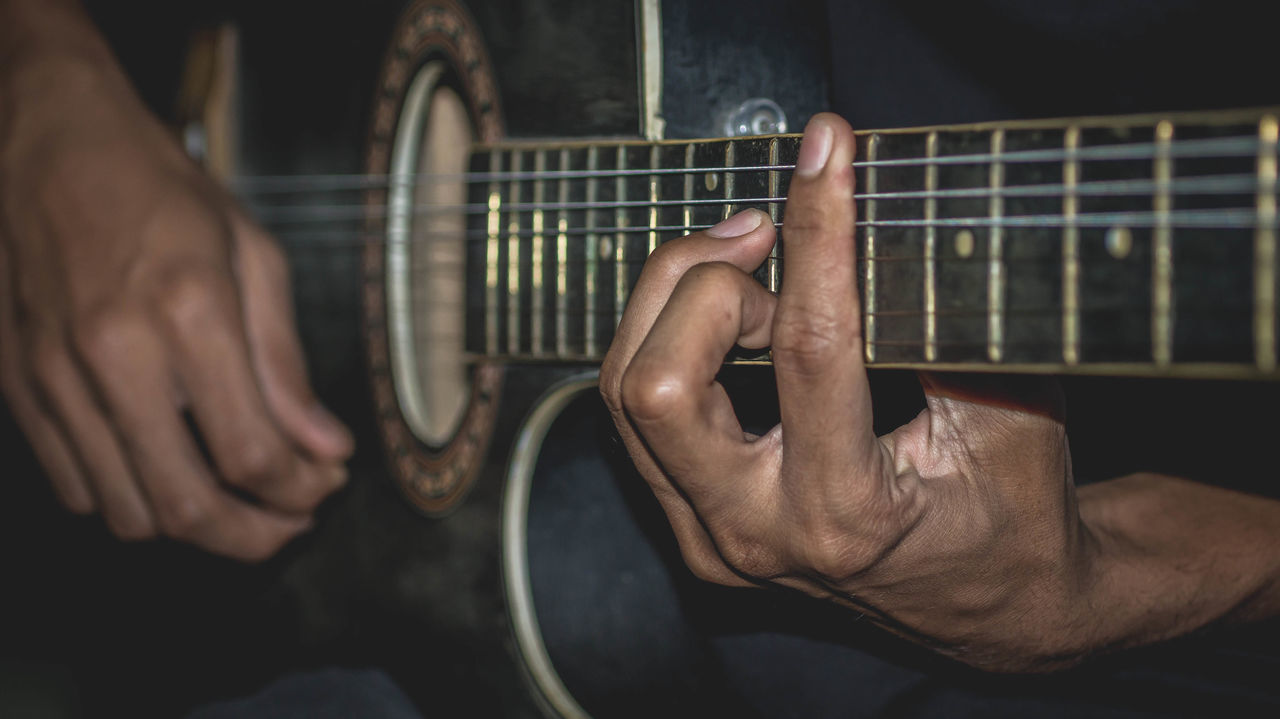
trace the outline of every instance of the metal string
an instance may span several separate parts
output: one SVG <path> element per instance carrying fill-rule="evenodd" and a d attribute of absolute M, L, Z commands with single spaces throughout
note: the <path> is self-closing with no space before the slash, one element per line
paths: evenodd
<path fill-rule="evenodd" d="M 1060 183 L 885 192 L 852 194 L 856 201 L 879 200 L 953 199 L 1004 197 L 1053 197 L 1072 192 L 1079 196 L 1145 195 L 1165 191 L 1175 195 L 1244 194 L 1256 192 L 1259 186 L 1254 174 L 1196 176 L 1168 181 L 1144 179 L 1087 181 L 1072 187 Z M 280 223 L 323 222 L 389 217 L 428 216 L 434 213 L 466 216 L 487 215 L 496 209 L 484 204 L 419 203 L 402 210 L 393 210 L 387 205 L 342 204 L 326 205 L 263 205 L 256 214 L 260 221 Z M 745 205 L 785 203 L 785 196 L 735 198 L 701 198 L 686 200 L 640 200 L 560 202 L 556 201 L 503 203 L 496 210 L 502 213 L 542 211 L 549 212 L 566 212 L 590 210 L 645 209 L 661 207 Z"/>
<path fill-rule="evenodd" d="M 1172 229 L 1256 229 L 1260 227 L 1280 228 L 1280 220 L 1260 224 L 1256 210 L 1251 208 L 1227 208 L 1220 209 L 1176 210 L 1158 213 L 1153 211 L 1128 211 L 1085 213 L 1069 216 L 1059 214 L 923 219 L 883 219 L 854 221 L 855 228 L 877 227 L 894 228 L 1058 228 L 1072 226 L 1083 228 L 1101 228 L 1122 227 L 1129 229 L 1164 227 Z M 711 228 L 711 224 L 648 225 L 550 228 L 540 232 L 527 228 L 490 234 L 484 227 L 457 231 L 416 231 L 408 241 L 393 241 L 372 233 L 352 230 L 346 236 L 339 230 L 276 233 L 279 239 L 289 245 L 330 238 L 323 246 L 410 243 L 416 240 L 455 239 L 476 242 L 542 237 L 548 239 L 563 236 L 661 234 L 686 234 Z M 773 222 L 776 228 L 783 229 L 785 222 Z"/>
<path fill-rule="evenodd" d="M 441 182 L 482 183 L 539 180 L 606 178 L 641 176 L 794 170 L 794 163 L 750 166 L 679 168 L 640 168 L 591 170 L 506 171 L 469 173 L 382 175 L 360 174 L 329 174 L 302 176 L 274 175 L 232 177 L 229 183 L 233 191 L 243 196 L 326 190 L 366 190 L 398 185 L 416 185 Z M 1157 156 L 1174 158 L 1247 157 L 1257 154 L 1261 143 L 1255 135 L 1194 139 L 1175 139 L 1166 143 L 1144 142 L 1090 146 L 1072 149 L 1060 148 L 1010 151 L 998 154 L 983 153 L 853 161 L 852 167 L 922 167 L 932 165 L 1056 162 L 1104 160 L 1154 160 Z M 521 151 L 527 148 L 497 146 L 497 151 Z"/>
<path fill-rule="evenodd" d="M 923 309 L 875 311 L 870 313 L 863 311 L 858 315 L 880 318 L 914 318 L 931 316 L 954 318 L 987 318 L 989 314 L 984 295 L 980 298 L 984 306 L 969 308 L 952 308 L 930 312 Z M 525 304 L 515 313 L 522 319 L 528 319 L 537 314 L 549 318 L 563 316 L 580 320 L 589 317 L 614 317 L 616 311 L 612 308 L 600 309 L 583 308 L 569 309 L 562 313 L 551 306 L 545 307 L 540 313 L 535 313 Z M 1214 307 L 1192 308 L 1189 313 L 1201 317 L 1228 317 L 1251 316 L 1252 306 L 1241 305 L 1233 307 Z M 1081 313 L 1149 312 L 1150 306 L 1129 304 L 1109 303 L 1111 304 L 1082 305 L 1076 310 Z M 1058 307 L 1007 309 L 1001 313 L 1001 317 L 1044 317 L 1061 318 L 1064 308 Z M 424 308 L 423 311 L 442 310 L 483 310 L 489 307 L 482 302 L 448 302 L 432 301 L 430 308 Z M 509 318 L 512 314 L 506 309 L 495 312 L 499 316 Z"/>

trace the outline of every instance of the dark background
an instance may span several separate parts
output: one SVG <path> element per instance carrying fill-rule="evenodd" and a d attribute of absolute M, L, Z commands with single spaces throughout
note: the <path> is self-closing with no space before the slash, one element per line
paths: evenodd
<path fill-rule="evenodd" d="M 351 485 L 321 509 L 317 530 L 262 566 L 244 567 L 168 542 L 121 546 L 106 534 L 97 518 L 73 518 L 58 507 L 6 414 L 0 419 L 0 701 L 48 708 L 52 715 L 173 716 L 200 702 L 247 693 L 286 671 L 334 665 L 383 667 L 424 706 L 469 672 L 464 644 L 430 621 L 431 611 L 416 601 L 432 578 L 415 569 L 414 527 L 424 520 L 408 508 L 385 473 L 372 427 L 360 338 L 358 248 L 341 242 L 322 243 L 288 239 L 300 322 L 318 392 L 357 433 Z M 911 2 L 817 3 L 701 2 L 665 2 L 668 82 L 665 108 L 671 136 L 711 135 L 722 109 L 759 94 L 780 101 L 796 131 L 816 108 L 836 107 L 858 127 L 1274 104 L 1274 21 L 1247 4 L 1174 2 L 938 3 Z M 241 24 L 244 54 L 245 174 L 360 172 L 373 82 L 400 2 L 103 2 L 93 9 L 151 105 L 166 115 L 188 29 L 215 20 L 234 17 Z M 1100 379 L 1067 382 L 1074 458 L 1082 482 L 1140 468 L 1176 471 L 1196 478 L 1276 495 L 1274 386 Z M 471 3 L 497 64 L 509 131 L 516 136 L 636 134 L 634 39 L 629 1 L 475 0 Z M 1246 697 L 1248 709 L 1276 706 L 1275 622 L 1242 632 L 1214 633 L 1124 660 L 1114 671 L 1127 681 L 1059 683 L 1053 691 L 1127 691 L 1121 702 L 1158 716 L 1195 713 L 1228 696 Z M 911 416 L 920 401 L 911 376 L 887 373 L 877 376 L 877 408 L 885 425 Z M 1029 693 L 1047 685 L 1033 681 L 1014 685 L 962 676 L 934 689 L 939 697 L 961 685 L 992 694 Z M 500 696 L 476 696 L 463 713 L 489 717 L 505 704 Z"/>

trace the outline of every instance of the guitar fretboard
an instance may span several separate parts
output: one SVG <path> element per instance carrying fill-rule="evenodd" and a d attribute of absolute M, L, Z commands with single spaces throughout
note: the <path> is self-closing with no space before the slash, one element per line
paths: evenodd
<path fill-rule="evenodd" d="M 868 132 L 858 134 L 856 243 L 867 362 L 874 366 L 1036 371 L 1274 376 L 1277 356 L 1277 115 L 1269 110 L 1226 113 L 1087 119 Z M 471 163 L 467 265 L 467 350 L 477 356 L 524 361 L 598 361 L 606 350 L 645 259 L 656 247 L 752 206 L 767 211 L 779 227 L 780 244 L 756 276 L 770 290 L 780 289 L 785 259 L 785 199 L 800 137 L 784 136 L 665 142 L 513 143 L 476 148 Z"/>

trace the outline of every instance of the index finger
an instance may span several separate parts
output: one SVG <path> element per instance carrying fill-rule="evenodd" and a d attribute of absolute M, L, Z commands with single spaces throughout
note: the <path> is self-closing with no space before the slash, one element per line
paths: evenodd
<path fill-rule="evenodd" d="M 118 428 L 160 531 L 171 538 L 197 545 L 207 551 L 248 561 L 263 560 L 311 524 L 307 517 L 282 513 L 248 502 L 228 491 L 212 476 L 172 400 L 172 393 L 164 383 L 155 380 L 168 374 L 164 347 L 146 325 L 134 323 L 122 326 L 112 335 L 102 362 L 91 365 L 102 398 Z"/>
<path fill-rule="evenodd" d="M 785 437 L 785 461 L 815 468 L 835 462 L 839 467 L 864 466 L 866 461 L 878 456 L 878 444 L 872 428 L 871 401 L 864 365 L 859 300 L 856 287 L 854 181 L 852 165 L 856 144 L 851 126 L 834 114 L 825 113 L 815 116 L 806 128 L 790 187 L 784 220 L 785 261 L 783 278 L 774 325 L 772 350 Z"/>
<path fill-rule="evenodd" d="M 308 513 L 346 479 L 340 466 L 320 466 L 295 447 L 272 418 L 252 367 L 239 302 L 231 283 L 217 275 L 206 272 L 187 275 L 170 293 L 170 299 L 162 313 L 166 322 L 177 379 L 183 384 L 193 414 L 222 478 L 229 484 L 252 493 L 270 507 L 289 513 Z"/>

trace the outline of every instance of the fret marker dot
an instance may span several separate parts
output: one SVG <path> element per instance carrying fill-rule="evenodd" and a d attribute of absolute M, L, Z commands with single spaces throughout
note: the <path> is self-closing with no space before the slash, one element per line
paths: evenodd
<path fill-rule="evenodd" d="M 709 191 L 715 191 L 719 185 L 719 174 L 717 173 L 710 172 L 705 174 L 704 181 L 705 188 Z"/>
<path fill-rule="evenodd" d="M 613 242 L 611 236 L 603 236 L 600 238 L 599 251 L 599 255 L 602 260 L 607 260 L 613 255 Z"/>
<path fill-rule="evenodd" d="M 961 258 L 968 258 L 972 256 L 975 248 L 975 238 L 973 232 L 966 229 L 958 232 L 955 237 L 955 250 L 957 255 Z"/>
<path fill-rule="evenodd" d="M 1129 255 L 1132 249 L 1132 235 L 1130 231 L 1127 227 L 1117 226 L 1109 229 L 1106 234 L 1105 239 L 1105 245 L 1107 250 L 1114 259 L 1124 259 Z"/>

